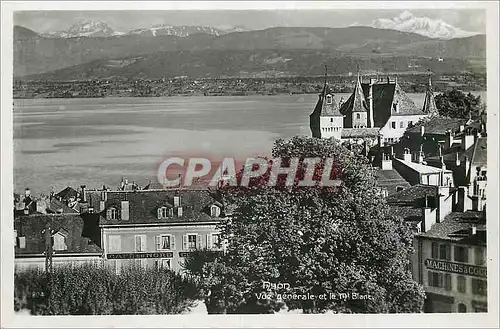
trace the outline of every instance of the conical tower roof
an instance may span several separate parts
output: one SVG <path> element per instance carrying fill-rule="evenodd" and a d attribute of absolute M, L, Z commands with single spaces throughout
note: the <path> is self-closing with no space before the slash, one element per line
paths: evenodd
<path fill-rule="evenodd" d="M 344 114 L 352 112 L 368 112 L 368 105 L 365 98 L 361 84 L 359 75 L 358 74 L 356 84 L 353 92 L 349 98 L 342 106 L 340 109 L 340 113 Z"/>
<path fill-rule="evenodd" d="M 438 115 L 438 110 L 436 106 L 434 97 L 432 89 L 431 78 L 430 74 L 429 76 L 429 80 L 428 85 L 426 92 L 424 103 L 422 111 L 426 114 L 433 115 Z"/>

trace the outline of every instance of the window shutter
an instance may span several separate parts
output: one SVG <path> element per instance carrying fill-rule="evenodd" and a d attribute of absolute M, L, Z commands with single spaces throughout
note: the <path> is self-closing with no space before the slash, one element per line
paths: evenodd
<path fill-rule="evenodd" d="M 157 213 L 158 220 L 159 219 L 163 218 L 162 217 L 162 208 L 158 208 Z"/>
<path fill-rule="evenodd" d="M 171 217 L 173 217 L 173 208 L 169 208 L 168 210 L 170 218 Z"/>
<path fill-rule="evenodd" d="M 182 217 L 183 213 L 183 208 L 182 207 L 178 207 L 178 217 Z"/>
<path fill-rule="evenodd" d="M 212 234 L 207 234 L 206 237 L 207 241 L 206 243 L 207 249 L 212 249 Z"/>
<path fill-rule="evenodd" d="M 141 251 L 145 251 L 147 250 L 146 241 L 147 243 L 146 237 L 147 236 L 140 236 L 141 246 Z"/>
<path fill-rule="evenodd" d="M 188 237 L 187 235 L 184 235 L 182 236 L 183 250 L 188 250 Z"/>
<path fill-rule="evenodd" d="M 175 250 L 175 237 L 174 235 L 170 235 L 170 248 L 171 250 Z"/>
<path fill-rule="evenodd" d="M 197 233 L 196 238 L 197 236 L 196 249 L 201 249 L 202 247 L 202 238 L 200 234 L 198 234 Z"/>
<path fill-rule="evenodd" d="M 160 250 L 161 248 L 161 236 L 156 236 L 156 250 Z"/>
<path fill-rule="evenodd" d="M 446 260 L 449 260 L 447 261 L 451 260 L 451 245 L 447 244 L 446 247 Z"/>
<path fill-rule="evenodd" d="M 432 272 L 430 271 L 428 271 L 428 286 L 433 286 L 432 277 Z"/>

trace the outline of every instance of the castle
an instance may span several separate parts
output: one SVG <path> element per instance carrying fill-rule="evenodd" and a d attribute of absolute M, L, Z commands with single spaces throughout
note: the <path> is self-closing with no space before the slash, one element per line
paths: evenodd
<path fill-rule="evenodd" d="M 353 91 L 347 101 L 337 105 L 330 87 L 326 81 L 315 108 L 310 115 L 310 127 L 313 137 L 322 138 L 333 138 L 343 141 L 349 140 L 354 141 L 367 140 L 373 142 L 372 144 L 389 145 L 398 142 L 408 127 L 410 127 L 424 117 L 437 113 L 430 77 L 423 107 L 419 109 L 402 89 L 396 79 L 370 79 L 368 83 L 362 83 L 359 74 Z"/>

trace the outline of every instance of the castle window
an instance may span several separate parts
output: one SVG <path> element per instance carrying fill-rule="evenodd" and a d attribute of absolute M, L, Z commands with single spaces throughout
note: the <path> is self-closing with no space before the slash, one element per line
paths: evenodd
<path fill-rule="evenodd" d="M 391 127 L 392 129 L 396 129 L 396 122 L 394 121 L 391 122 Z"/>
<path fill-rule="evenodd" d="M 356 115 L 356 119 L 360 119 L 360 115 L 358 112 Z"/>
<path fill-rule="evenodd" d="M 332 124 L 334 121 L 334 119 L 332 117 L 330 121 Z"/>
<path fill-rule="evenodd" d="M 332 104 L 332 96 L 331 95 L 327 95 L 326 98 L 326 103 L 328 104 Z"/>

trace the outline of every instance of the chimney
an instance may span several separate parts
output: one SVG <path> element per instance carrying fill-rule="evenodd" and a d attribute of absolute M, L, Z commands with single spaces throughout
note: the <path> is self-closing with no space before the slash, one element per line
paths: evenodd
<path fill-rule="evenodd" d="M 404 149 L 403 160 L 407 162 L 411 162 L 412 160 L 412 156 L 410 151 L 409 148 L 406 148 Z"/>
<path fill-rule="evenodd" d="M 423 124 L 420 126 L 420 135 L 423 136 L 424 136 L 425 132 L 425 128 Z"/>
<path fill-rule="evenodd" d="M 420 148 L 418 155 L 418 163 L 422 164 L 424 161 L 423 145 L 421 143 Z"/>
<path fill-rule="evenodd" d="M 459 158 L 459 154 L 457 151 L 455 154 L 455 163 L 456 167 L 459 167 L 461 163 Z"/>
<path fill-rule="evenodd" d="M 421 232 L 424 233 L 431 229 L 432 225 L 436 224 L 435 212 L 433 215 L 432 210 L 432 209 L 428 207 L 424 207 L 423 209 L 422 207 L 422 216 L 423 218 L 421 224 Z"/>
<path fill-rule="evenodd" d="M 438 205 L 437 205 L 439 210 L 437 222 L 441 222 L 444 220 L 445 216 L 449 214 L 452 210 L 451 208 L 452 204 L 450 203 L 448 204 L 450 208 L 446 209 L 446 204 L 445 202 L 447 198 L 449 198 L 450 194 L 450 190 L 449 186 L 439 186 L 438 189 L 439 194 L 438 195 L 439 199 L 438 200 Z"/>
<path fill-rule="evenodd" d="M 460 212 L 464 212 L 472 209 L 472 205 L 471 200 L 468 195 L 468 187 L 464 186 L 459 186 L 458 189 L 458 194 L 457 211 Z"/>
<path fill-rule="evenodd" d="M 444 145 L 446 149 L 447 149 L 451 148 L 454 140 L 452 135 L 452 131 L 451 130 L 447 130 L 446 132 L 445 145 Z"/>
<path fill-rule="evenodd" d="M 472 235 L 476 235 L 477 231 L 477 227 L 474 225 L 470 227 L 469 230 L 469 234 Z"/>
<path fill-rule="evenodd" d="M 30 197 L 31 197 L 31 192 L 29 188 L 26 188 L 25 191 L 25 198 Z"/>
<path fill-rule="evenodd" d="M 101 212 L 105 210 L 105 201 L 103 201 L 101 200 L 99 204 L 99 212 Z"/>
<path fill-rule="evenodd" d="M 125 201 L 121 201 L 121 219 L 124 220 L 129 220 L 129 201 L 123 200 Z"/>
<path fill-rule="evenodd" d="M 373 128 L 374 127 L 373 110 L 374 112 L 373 103 L 373 86 L 375 83 L 375 79 L 371 78 L 370 78 L 369 91 L 369 128 Z"/>
<path fill-rule="evenodd" d="M 390 84 L 390 79 L 388 75 L 387 78 L 387 84 Z"/>
<path fill-rule="evenodd" d="M 86 185 L 81 185 L 81 196 L 82 194 L 81 201 L 83 202 L 87 202 L 86 189 Z"/>
<path fill-rule="evenodd" d="M 462 149 L 465 150 L 469 149 L 474 143 L 474 135 L 470 134 L 470 129 L 466 129 L 468 130 L 462 135 L 461 144 Z"/>
<path fill-rule="evenodd" d="M 440 156 L 440 160 L 441 168 L 443 171 L 446 170 L 446 166 L 444 161 L 444 157 L 442 156 Z"/>
<path fill-rule="evenodd" d="M 460 125 L 459 130 L 461 132 L 463 132 L 465 128 L 465 126 L 464 125 Z"/>
<path fill-rule="evenodd" d="M 465 174 L 465 176 L 469 176 L 468 175 L 470 168 L 470 161 L 467 155 L 465 155 L 464 158 Z"/>

